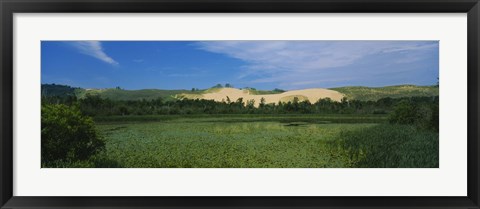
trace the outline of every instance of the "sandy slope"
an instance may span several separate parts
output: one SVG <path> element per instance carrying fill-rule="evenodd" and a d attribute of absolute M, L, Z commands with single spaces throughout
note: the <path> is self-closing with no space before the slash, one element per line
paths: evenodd
<path fill-rule="evenodd" d="M 254 95 L 249 94 L 248 90 L 241 90 L 233 88 L 223 88 L 218 91 L 213 93 L 207 93 L 200 96 L 198 95 L 183 95 L 187 98 L 190 98 L 192 96 L 196 98 L 201 98 L 209 100 L 222 101 L 227 101 L 227 96 L 229 97 L 231 102 L 235 102 L 239 98 L 243 98 L 244 103 L 249 100 L 255 100 L 255 106 L 258 106 L 262 97 L 265 99 L 265 104 L 272 103 L 278 103 L 278 101 L 291 101 L 295 97 L 299 98 L 300 101 L 305 100 L 306 97 L 311 103 L 318 101 L 319 99 L 328 97 L 336 101 L 340 101 L 344 95 L 336 91 L 325 89 L 319 88 L 298 90 L 294 90 L 285 92 L 278 94 Z"/>

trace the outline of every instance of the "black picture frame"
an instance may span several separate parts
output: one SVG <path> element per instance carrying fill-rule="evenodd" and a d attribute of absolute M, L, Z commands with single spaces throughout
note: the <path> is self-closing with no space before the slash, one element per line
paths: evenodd
<path fill-rule="evenodd" d="M 222 0 L 70 0 L 0 0 L 1 20 L 0 44 L 1 48 L 0 62 L 1 66 L 0 97 L 0 116 L 1 120 L 0 133 L 0 205 L 4 208 L 313 208 L 459 208 L 469 209 L 478 208 L 480 204 L 479 157 L 479 128 L 478 124 L 479 114 L 479 72 L 480 48 L 479 35 L 480 5 L 478 0 L 337 0 Z M 27 197 L 13 196 L 13 125 L 13 63 L 13 13 L 84 13 L 154 13 L 158 12 L 167 13 L 207 12 L 218 13 L 255 13 L 259 12 L 272 13 L 286 12 L 297 13 L 406 13 L 467 13 L 468 23 L 468 191 L 468 195 L 464 197 L 301 197 L 115 197 Z"/>

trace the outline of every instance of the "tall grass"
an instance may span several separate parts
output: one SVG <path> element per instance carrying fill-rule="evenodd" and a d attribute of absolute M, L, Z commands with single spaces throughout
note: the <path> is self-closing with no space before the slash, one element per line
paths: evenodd
<path fill-rule="evenodd" d="M 352 130 L 341 131 L 338 139 L 331 142 L 336 145 L 338 149 L 346 154 L 350 160 L 352 167 L 375 168 L 435 168 L 439 167 L 439 138 L 438 134 L 430 131 L 421 130 L 413 126 L 405 125 L 393 125 L 384 124 L 365 128 L 365 127 Z"/>
<path fill-rule="evenodd" d="M 110 158 L 106 155 L 106 152 L 102 152 L 89 158 L 90 159 L 82 160 L 61 160 L 44 163 L 42 163 L 42 168 L 121 168 L 123 167 L 117 160 Z"/>

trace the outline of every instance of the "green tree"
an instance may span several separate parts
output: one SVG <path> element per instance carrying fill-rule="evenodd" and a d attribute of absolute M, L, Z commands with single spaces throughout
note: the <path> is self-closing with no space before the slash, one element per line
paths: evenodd
<path fill-rule="evenodd" d="M 255 100 L 253 99 L 249 100 L 247 100 L 247 106 L 246 104 L 247 109 L 254 109 Z"/>
<path fill-rule="evenodd" d="M 266 101 L 264 97 L 263 97 L 260 99 L 259 108 L 264 108 L 265 104 Z"/>
<path fill-rule="evenodd" d="M 418 113 L 418 109 L 416 105 L 410 100 L 403 100 L 398 104 L 397 104 L 392 114 L 390 115 L 389 120 L 390 123 L 401 124 L 413 124 L 417 121 Z"/>
<path fill-rule="evenodd" d="M 225 98 L 227 98 L 226 102 L 228 103 L 226 104 L 230 104 L 231 102 L 230 98 L 228 96 Z"/>
<path fill-rule="evenodd" d="M 295 112 L 299 110 L 299 99 L 298 97 L 294 97 L 293 100 L 292 104 L 293 108 L 293 112 L 294 110 Z"/>
<path fill-rule="evenodd" d="M 241 109 L 244 108 L 245 104 L 243 101 L 243 99 L 241 96 L 240 99 L 239 97 L 235 103 L 237 107 Z"/>
<path fill-rule="evenodd" d="M 43 104 L 41 110 L 41 135 L 42 163 L 47 163 L 55 161 L 71 161 L 84 160 L 104 149 L 106 143 L 97 135 L 92 118 L 82 115 L 78 107 L 74 106 L 69 106 L 61 104 Z"/>

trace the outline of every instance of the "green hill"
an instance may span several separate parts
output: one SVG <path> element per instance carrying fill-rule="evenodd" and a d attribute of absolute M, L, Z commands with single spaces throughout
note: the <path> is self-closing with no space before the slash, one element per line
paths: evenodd
<path fill-rule="evenodd" d="M 428 96 L 439 96 L 439 88 L 436 86 L 427 86 L 405 85 L 399 85 L 397 86 L 375 87 L 369 87 L 355 86 L 347 87 L 331 88 L 331 89 L 339 92 L 345 94 L 348 99 L 353 99 L 367 101 L 375 101 L 382 98 L 388 97 L 395 98 L 405 97 Z"/>
<path fill-rule="evenodd" d="M 83 90 L 80 88 L 71 87 L 66 85 L 50 84 L 42 84 L 41 87 L 41 95 L 44 96 L 61 97 L 74 96 L 79 92 Z"/>
<path fill-rule="evenodd" d="M 149 100 L 160 98 L 168 99 L 175 99 L 175 95 L 185 93 L 192 93 L 191 91 L 185 90 L 170 90 L 150 89 L 134 90 L 130 90 L 116 89 L 110 88 L 108 89 L 85 89 L 77 95 L 79 98 L 83 98 L 86 94 L 97 95 L 101 96 L 103 98 L 107 98 L 113 100 L 140 100 L 144 99 Z"/>
<path fill-rule="evenodd" d="M 50 84 L 41 84 L 42 96 L 57 96 L 61 97 L 68 96 L 76 96 L 79 98 L 84 98 L 88 94 L 101 96 L 102 98 L 106 98 L 114 100 L 138 100 L 145 99 L 147 100 L 156 99 L 160 97 L 166 99 L 175 99 L 175 95 L 185 93 L 190 93 L 188 94 L 197 93 L 187 90 L 167 90 L 153 89 L 131 90 L 126 90 L 117 88 L 99 89 L 87 89 L 72 87 L 66 85 Z"/>

